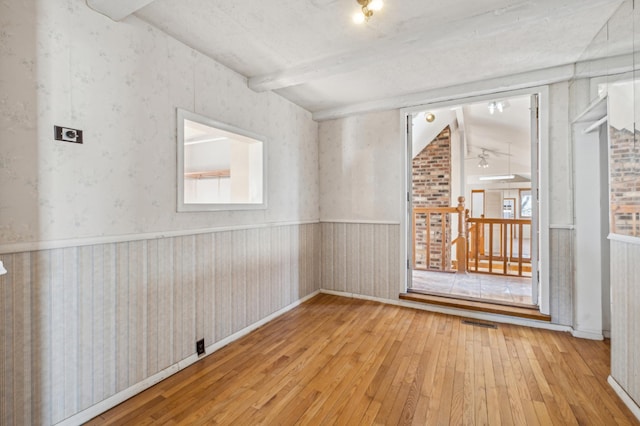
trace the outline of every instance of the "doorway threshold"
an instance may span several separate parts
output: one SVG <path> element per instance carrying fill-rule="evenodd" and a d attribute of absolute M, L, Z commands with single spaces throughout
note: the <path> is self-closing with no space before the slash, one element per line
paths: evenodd
<path fill-rule="evenodd" d="M 494 303 L 460 299 L 429 294 L 413 292 L 409 290 L 407 293 L 401 293 L 399 297 L 401 299 L 415 302 L 454 308 L 466 310 L 496 314 L 548 322 L 551 322 L 551 316 L 540 313 L 538 309 L 534 307 L 518 306 L 512 306 Z"/>

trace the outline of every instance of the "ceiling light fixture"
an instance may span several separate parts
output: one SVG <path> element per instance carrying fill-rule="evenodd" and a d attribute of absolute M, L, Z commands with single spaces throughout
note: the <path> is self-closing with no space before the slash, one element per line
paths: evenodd
<path fill-rule="evenodd" d="M 488 154 L 486 153 L 486 149 L 482 148 L 482 153 L 478 155 L 478 158 L 480 158 L 478 165 L 479 168 L 488 168 L 489 166 L 488 162 L 487 161 Z"/>
<path fill-rule="evenodd" d="M 358 4 L 361 6 L 361 10 L 356 13 L 353 17 L 353 21 L 358 24 L 361 24 L 369 20 L 373 15 L 374 11 L 378 11 L 382 9 L 383 5 L 383 0 L 357 0 Z"/>
<path fill-rule="evenodd" d="M 493 101 L 488 104 L 489 113 L 493 115 L 496 111 L 500 112 L 501 113 L 510 105 L 508 101 Z"/>
<path fill-rule="evenodd" d="M 511 180 L 515 179 L 515 175 L 511 174 L 512 175 L 505 175 L 487 176 L 483 176 L 479 177 L 479 180 L 483 181 L 502 180 Z"/>

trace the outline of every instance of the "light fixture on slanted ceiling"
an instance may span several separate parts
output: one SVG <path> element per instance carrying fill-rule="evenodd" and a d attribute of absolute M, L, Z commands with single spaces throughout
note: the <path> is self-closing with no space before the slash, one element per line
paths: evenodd
<path fill-rule="evenodd" d="M 357 0 L 357 3 L 361 6 L 361 10 L 356 13 L 353 17 L 353 21 L 358 24 L 361 24 L 367 21 L 372 17 L 374 12 L 382 9 L 383 5 L 383 0 Z"/>
<path fill-rule="evenodd" d="M 488 109 L 490 114 L 492 115 L 497 111 L 501 113 L 508 107 L 510 106 L 510 103 L 506 100 L 502 101 L 493 101 L 488 104 Z"/>
<path fill-rule="evenodd" d="M 489 166 L 488 162 L 487 161 L 488 154 L 486 153 L 486 149 L 482 148 L 482 153 L 478 155 L 478 158 L 480 158 L 478 165 L 479 168 L 488 168 Z"/>

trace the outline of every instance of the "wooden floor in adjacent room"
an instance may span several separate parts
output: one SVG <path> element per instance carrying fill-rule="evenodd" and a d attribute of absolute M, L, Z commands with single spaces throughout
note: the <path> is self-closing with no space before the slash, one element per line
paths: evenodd
<path fill-rule="evenodd" d="M 572 338 L 571 334 L 500 324 L 496 329 L 462 323 L 461 318 L 372 302 L 321 294 L 259 329 L 96 418 L 89 424 L 223 424 L 246 425 L 332 424 L 351 425 L 387 424 L 516 425 L 583 425 L 639 424 L 617 396 L 606 382 L 609 371 L 609 343 Z"/>

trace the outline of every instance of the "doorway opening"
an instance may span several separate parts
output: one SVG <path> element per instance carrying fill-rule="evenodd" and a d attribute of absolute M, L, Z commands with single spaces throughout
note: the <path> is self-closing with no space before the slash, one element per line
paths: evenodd
<path fill-rule="evenodd" d="M 538 212 L 537 208 L 538 180 L 538 95 L 527 94 L 417 111 L 408 116 L 412 124 L 409 134 L 409 215 L 408 220 L 410 260 L 409 265 L 409 291 L 517 306 L 538 306 Z"/>

